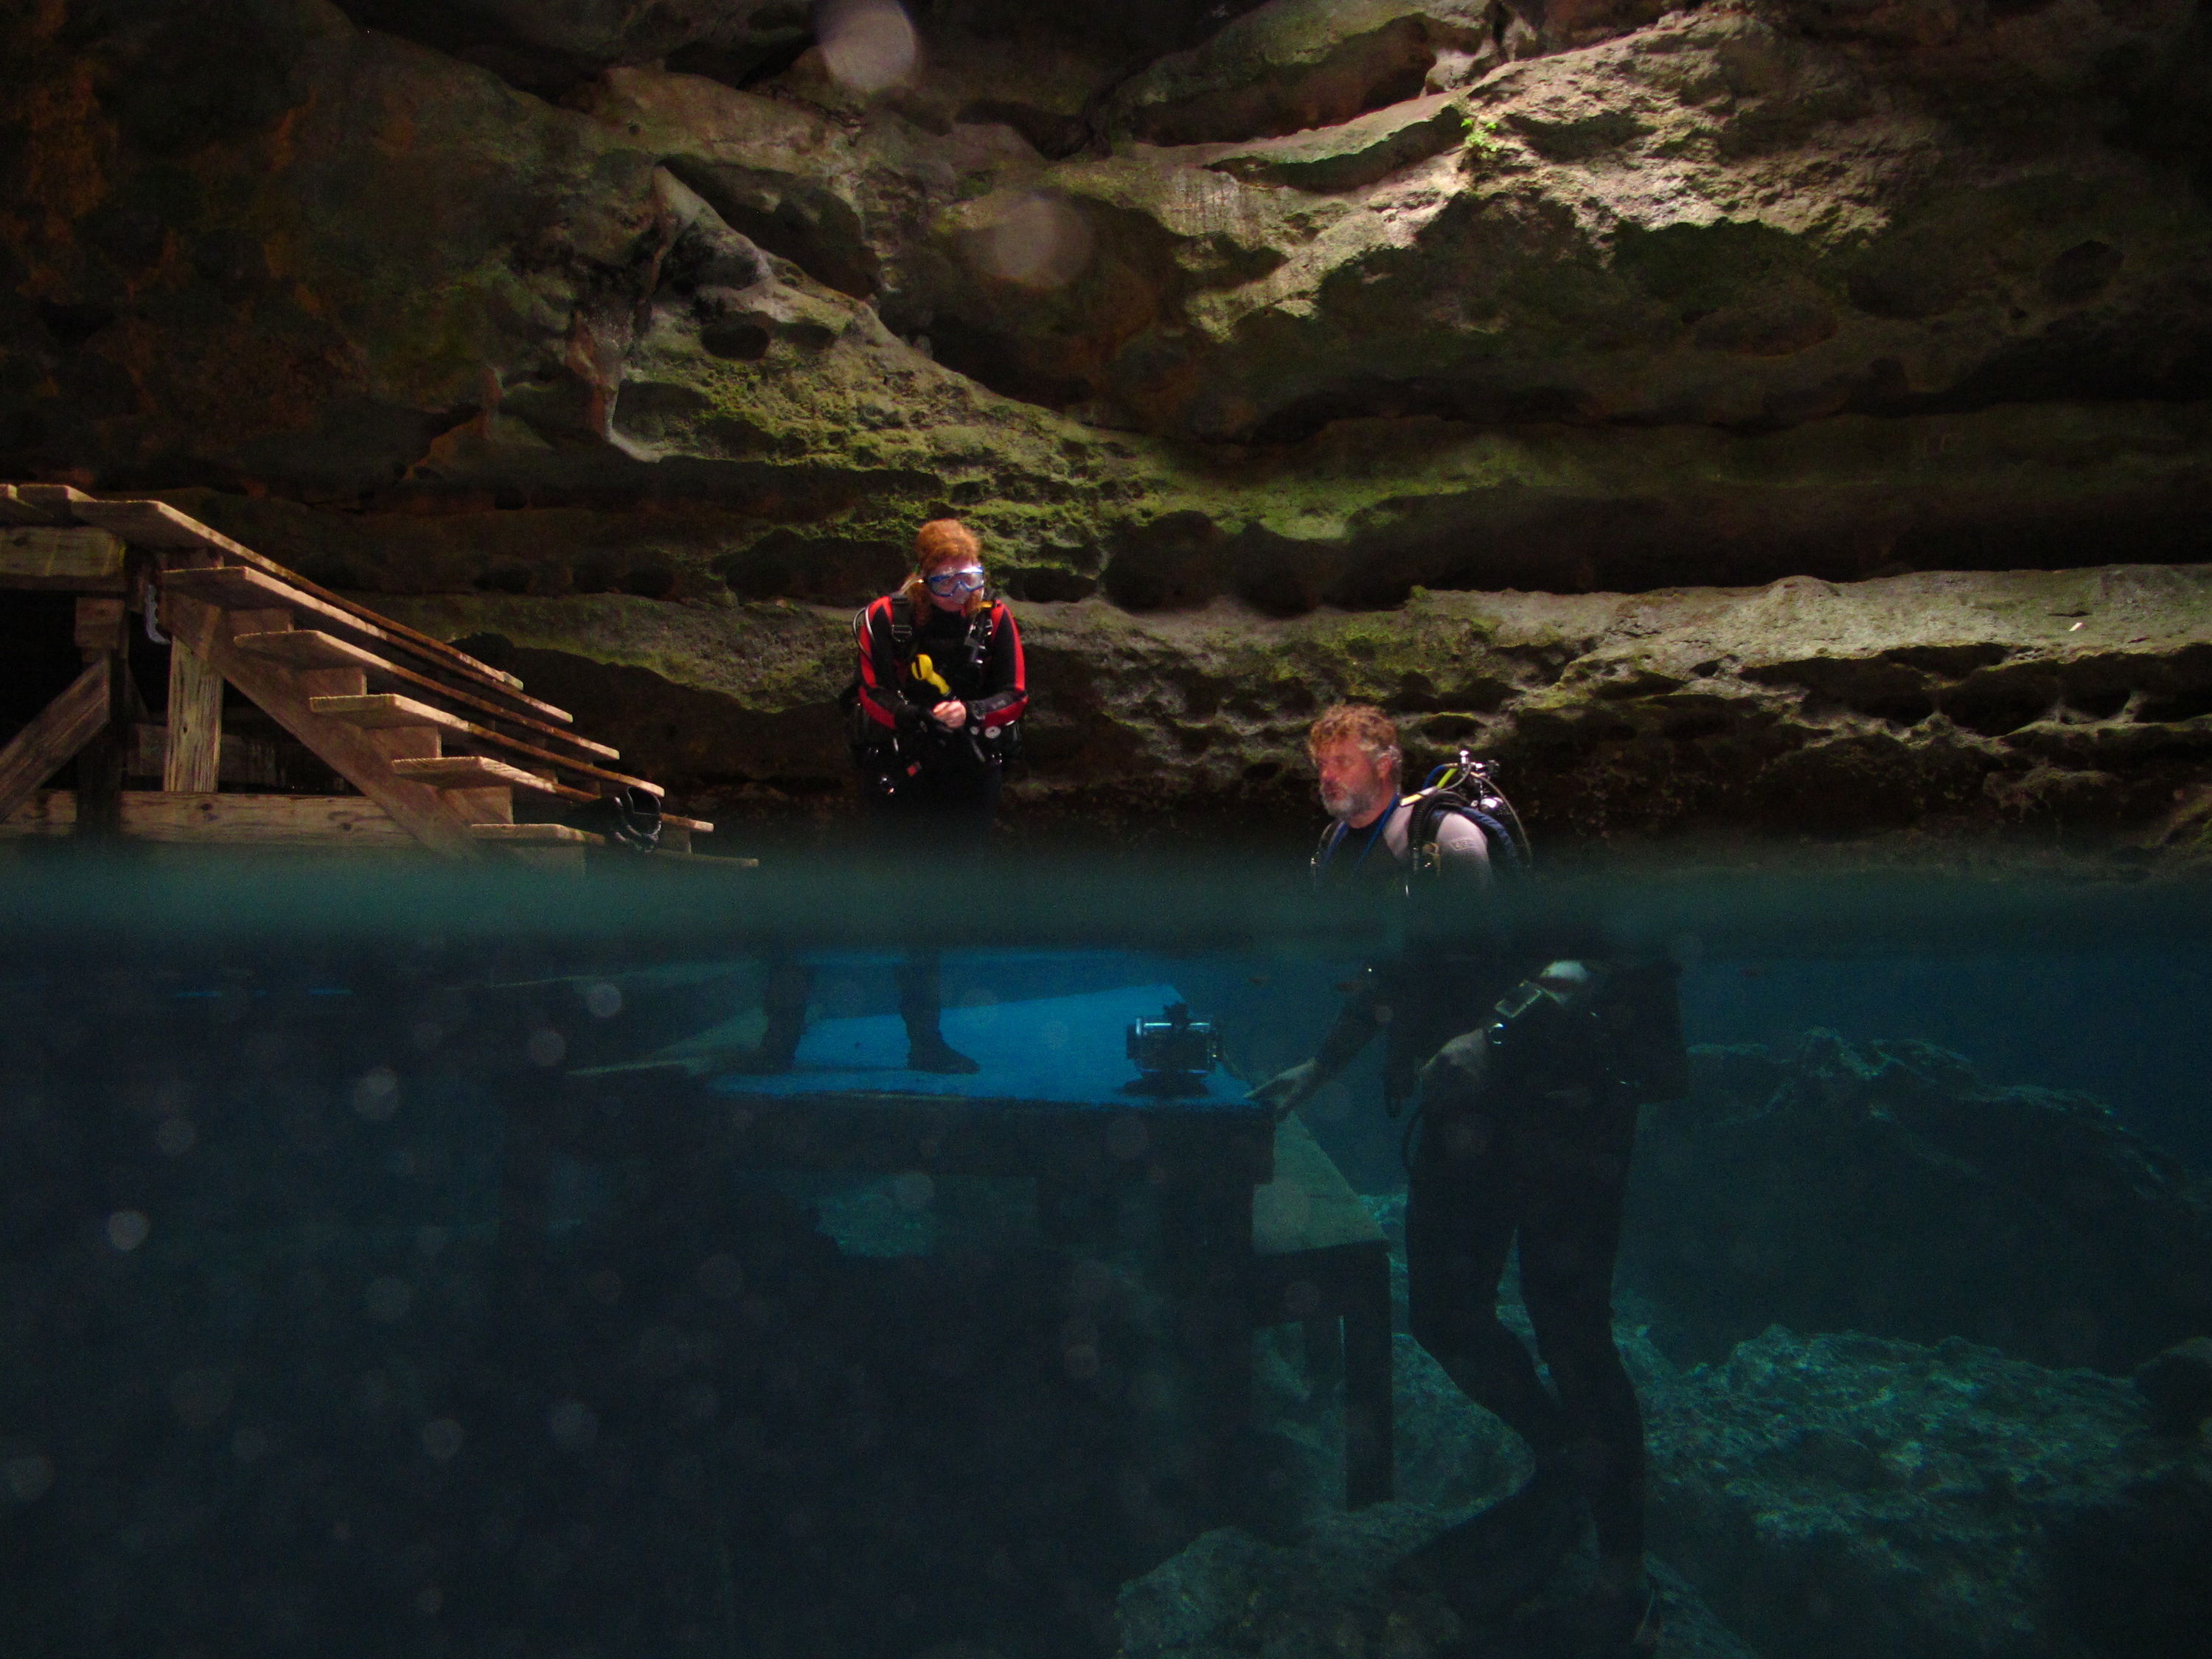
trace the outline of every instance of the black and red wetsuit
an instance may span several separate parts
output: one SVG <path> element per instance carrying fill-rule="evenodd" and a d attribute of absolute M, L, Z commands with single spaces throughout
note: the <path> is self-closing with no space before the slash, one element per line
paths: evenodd
<path fill-rule="evenodd" d="M 1006 605 L 994 599 L 975 617 L 927 604 L 908 619 L 912 632 L 901 641 L 898 612 L 908 608 L 897 596 L 885 596 L 868 605 L 859 629 L 859 712 L 880 738 L 864 760 L 864 784 L 872 805 L 896 812 L 920 811 L 971 820 L 978 832 L 988 823 L 1000 793 L 1007 729 L 1023 716 L 1028 703 L 1022 641 Z M 948 732 L 930 717 L 930 710 L 949 699 L 964 703 L 969 716 L 963 728 Z"/>

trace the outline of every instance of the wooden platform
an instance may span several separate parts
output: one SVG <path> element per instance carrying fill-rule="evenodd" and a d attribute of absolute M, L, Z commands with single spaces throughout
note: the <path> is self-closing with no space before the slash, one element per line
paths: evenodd
<path fill-rule="evenodd" d="M 414 845 L 449 858 L 576 861 L 605 837 L 557 819 L 613 793 L 664 799 L 662 786 L 614 767 L 619 750 L 575 732 L 570 713 L 527 694 L 517 678 L 313 582 L 159 501 L 100 499 L 65 485 L 0 485 L 0 589 L 72 592 L 82 674 L 0 750 L 0 836 L 69 835 L 237 845 Z M 358 794 L 234 792 L 250 752 L 260 764 L 252 781 L 263 785 L 276 768 L 222 726 L 225 687 L 241 694 Z M 130 629 L 142 626 L 169 652 L 165 720 L 153 727 L 130 669 Z M 681 854 L 712 824 L 662 811 L 660 848 Z M 123 781 L 159 753 L 161 791 L 125 791 Z M 39 792 L 72 759 L 81 773 L 76 792 Z"/>

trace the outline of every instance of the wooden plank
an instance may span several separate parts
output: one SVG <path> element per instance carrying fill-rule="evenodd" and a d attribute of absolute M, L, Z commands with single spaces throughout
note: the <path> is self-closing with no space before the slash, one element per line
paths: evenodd
<path fill-rule="evenodd" d="M 122 598 L 79 595 L 74 604 L 74 640 L 88 665 L 100 665 L 106 672 L 108 694 L 108 719 L 77 754 L 75 769 L 77 796 L 76 836 L 89 840 L 108 840 L 120 833 L 120 801 L 135 717 L 132 690 L 125 656 L 126 613 Z"/>
<path fill-rule="evenodd" d="M 27 483 L 12 487 L 12 494 L 15 501 L 33 510 L 46 514 L 48 522 L 65 525 L 76 522 L 75 510 L 77 504 L 94 499 L 72 486 L 40 483 Z"/>
<path fill-rule="evenodd" d="M 252 845 L 362 846 L 408 847 L 415 841 L 391 816 L 365 797 L 128 791 L 124 797 L 123 832 L 131 838 L 156 842 Z"/>
<path fill-rule="evenodd" d="M 373 681 L 381 679 L 419 688 L 608 760 L 619 759 L 619 750 L 569 731 L 556 728 L 385 659 L 349 641 L 312 629 L 295 629 L 271 634 L 238 633 L 234 641 L 241 647 L 296 666 L 321 667 L 351 665 L 362 668 Z"/>
<path fill-rule="evenodd" d="M 490 757 L 463 755 L 392 761 L 392 767 L 400 775 L 430 782 L 446 790 L 502 787 L 543 796 L 585 802 L 599 799 L 595 794 L 549 780 Z"/>
<path fill-rule="evenodd" d="M 217 784 L 252 790 L 283 792 L 284 786 L 276 740 L 228 732 L 221 734 Z M 134 721 L 126 775 L 134 778 L 162 779 L 166 771 L 167 730 L 164 725 Z"/>
<path fill-rule="evenodd" d="M 222 677 L 206 659 L 181 641 L 173 641 L 168 677 L 167 737 L 162 771 L 162 788 L 168 792 L 202 793 L 216 791 L 221 779 Z"/>
<path fill-rule="evenodd" d="M 124 583 L 125 548 L 119 539 L 99 528 L 0 528 L 0 587 L 119 590 Z"/>
<path fill-rule="evenodd" d="M 417 843 L 387 815 L 363 797 L 237 793 L 182 794 L 167 792 L 128 791 L 122 795 L 122 830 L 128 838 L 178 843 L 355 847 L 404 849 Z M 10 817 L 0 821 L 0 840 L 68 836 L 76 823 L 76 795 L 71 790 L 34 790 Z M 479 839 L 527 847 L 581 847 L 604 843 L 600 838 L 560 825 L 491 823 L 478 828 Z M 757 859 L 708 857 L 662 849 L 639 861 L 649 867 L 757 868 Z"/>
<path fill-rule="evenodd" d="M 111 653 L 121 650 L 123 644 L 124 602 L 118 598 L 81 596 L 75 604 L 74 641 L 80 651 L 89 653 Z"/>
<path fill-rule="evenodd" d="M 0 820 L 5 820 L 30 794 L 107 726 L 110 711 L 111 665 L 105 656 L 88 666 L 75 682 L 0 750 Z"/>
<path fill-rule="evenodd" d="M 74 791 L 34 789 L 10 815 L 0 822 L 0 839 L 67 836 L 73 832 L 76 810 Z"/>
<path fill-rule="evenodd" d="M 33 505 L 21 495 L 19 487 L 12 485 L 0 485 L 0 524 L 27 526 L 52 526 L 67 521 L 47 509 Z"/>
<path fill-rule="evenodd" d="M 519 690 L 523 682 L 438 640 L 385 617 L 317 584 L 163 502 L 147 499 L 102 501 L 69 489 L 64 496 L 37 498 L 41 504 L 50 498 L 78 522 L 101 526 L 143 547 L 213 553 L 232 558 L 397 634 L 411 645 L 469 673 Z"/>
<path fill-rule="evenodd" d="M 414 848 L 418 843 L 387 815 L 363 797 L 130 791 L 122 795 L 121 829 L 126 838 L 169 843 Z M 67 835 L 76 821 L 76 805 L 74 791 L 39 791 L 0 826 L 0 837 Z"/>
<path fill-rule="evenodd" d="M 332 628 L 409 653 L 488 688 L 495 696 L 566 724 L 573 719 L 567 712 L 524 694 L 512 677 L 497 673 L 455 652 L 453 662 L 423 651 L 397 623 L 306 591 L 307 585 L 281 579 L 254 568 L 234 565 L 170 570 L 161 578 L 165 589 L 180 591 L 230 611 L 283 609 L 296 618 L 307 617 L 323 628 Z"/>
<path fill-rule="evenodd" d="M 105 500 L 84 496 L 70 503 L 70 508 L 78 522 L 99 526 L 123 537 L 134 544 L 156 550 L 198 550 L 231 556 L 246 551 L 240 544 L 166 503 L 149 499 Z"/>
<path fill-rule="evenodd" d="M 393 694 L 366 694 L 349 696 L 320 696 L 312 699 L 315 712 L 367 730 L 433 726 L 467 733 L 471 725 L 465 720 L 409 697 Z"/>
<path fill-rule="evenodd" d="M 86 651 L 87 659 L 105 668 L 109 700 L 107 721 L 78 754 L 76 767 L 77 817 L 75 832 L 80 838 L 106 841 L 120 834 L 120 801 L 136 712 L 125 656 L 118 650 Z M 88 617 L 87 607 L 112 606 L 116 627 L 111 637 L 120 647 L 124 614 L 121 599 L 78 599 L 79 638 L 99 637 L 99 611 Z"/>
<path fill-rule="evenodd" d="M 460 733 L 477 742 L 491 744 L 544 762 L 574 773 L 639 787 L 658 798 L 666 793 L 663 787 L 556 754 L 479 726 L 411 698 L 393 694 L 372 694 L 358 696 L 313 698 L 313 712 L 369 730 L 428 726 Z"/>
<path fill-rule="evenodd" d="M 465 820 L 432 785 L 399 777 L 390 769 L 391 751 L 371 733 L 313 711 L 308 696 L 295 686 L 290 671 L 235 647 L 224 611 L 173 590 L 165 596 L 171 611 L 173 636 L 204 655 L 222 676 L 423 844 L 451 857 L 470 859 L 482 856 Z"/>
<path fill-rule="evenodd" d="M 678 830 L 689 833 L 711 833 L 714 827 L 713 823 L 691 819 L 665 812 L 661 816 L 660 821 L 664 828 Z"/>
<path fill-rule="evenodd" d="M 559 846 L 605 846 L 604 836 L 556 823 L 492 823 L 472 825 L 472 833 L 481 840 L 509 845 Z"/>

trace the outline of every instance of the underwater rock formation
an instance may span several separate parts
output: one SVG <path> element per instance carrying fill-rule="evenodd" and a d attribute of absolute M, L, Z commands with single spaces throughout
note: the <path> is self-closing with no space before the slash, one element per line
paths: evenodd
<path fill-rule="evenodd" d="M 1929 1348 L 1855 1334 L 1803 1337 L 1778 1328 L 1739 1346 L 1723 1364 L 1693 1370 L 1646 1401 L 1651 1407 L 1655 1544 L 1755 1648 L 1820 1659 L 1881 1653 L 1907 1658 L 2083 1653 L 2165 1659 L 2199 1651 L 2212 1598 L 2201 1564 L 2212 1551 L 2212 1455 L 2152 1437 L 2126 1383 L 2087 1372 L 2045 1370 L 1954 1339 Z"/>
<path fill-rule="evenodd" d="M 2160 1659 L 2192 1653 L 2209 1607 L 2199 1565 L 2212 1544 L 2212 1450 L 2155 1437 L 2125 1382 L 2083 1371 L 2049 1370 L 1954 1339 L 1931 1347 L 1855 1334 L 1802 1336 L 1778 1327 L 1741 1345 L 1720 1364 L 1676 1371 L 1636 1329 L 1618 1333 L 1648 1417 L 1656 1566 L 1669 1615 L 1662 1654 L 1860 1656 L 2130 1656 Z M 1397 1352 L 1398 1411 L 1414 1434 L 1400 1449 L 1401 1501 L 1352 1514 L 1316 1504 L 1296 1547 L 1231 1528 L 1209 1534 L 1122 1591 L 1117 1618 L 1123 1659 L 1432 1652 L 1458 1634 L 1449 1611 L 1389 1588 L 1389 1566 L 1437 1531 L 1509 1489 L 1521 1455 L 1501 1425 L 1466 1402 L 1425 1352 L 1401 1336 Z M 1551 1595 L 1570 1594 L 1585 1563 L 1570 1566 Z"/>
<path fill-rule="evenodd" d="M 1296 1443 L 1305 1455 L 1288 1462 L 1298 1482 L 1252 1524 L 1211 1531 L 1121 1589 L 1115 1616 L 1121 1659 L 1231 1659 L 1237 1655 L 1291 1659 L 1340 1659 L 1346 1653 L 1398 1655 L 1414 1659 L 1447 1647 L 1462 1633 L 1458 1620 L 1437 1597 L 1402 1593 L 1387 1582 L 1390 1566 L 1440 1529 L 1510 1492 L 1527 1474 L 1526 1453 L 1497 1419 L 1469 1403 L 1425 1351 L 1402 1333 L 1395 1340 L 1398 1492 L 1396 1501 L 1356 1511 L 1343 1510 L 1335 1397 L 1328 1388 L 1313 1389 L 1264 1337 L 1257 1394 L 1260 1416 L 1273 1433 Z M 1750 1652 L 1707 1607 L 1683 1576 L 1662 1561 L 1653 1570 L 1668 1598 L 1665 1659 L 1747 1659 Z M 1624 1332 L 1629 1361 L 1647 1392 L 1673 1374 L 1650 1344 Z M 1563 1571 L 1558 1594 L 1571 1594 L 1592 1564 L 1578 1557 Z M 1402 1248 L 1394 1248 L 1394 1267 L 1402 1279 Z"/>
<path fill-rule="evenodd" d="M 2160 1433 L 2185 1436 L 2193 1434 L 2207 1419 L 2212 1419 L 2212 1337 L 2197 1337 L 2177 1345 L 2146 1362 L 2135 1374 L 2136 1384 L 2149 1406 L 2152 1426 Z"/>
<path fill-rule="evenodd" d="M 2201 1177 L 2122 1126 L 2102 1104 L 2083 1095 L 1985 1084 L 1960 1057 L 1918 1041 L 1848 1043 L 1831 1032 L 1811 1031 L 1790 1051 L 1751 1047 L 1694 1049 L 1695 1087 L 1686 1100 L 1645 1108 L 1640 1131 L 1620 1279 L 1651 1307 L 1655 1338 L 1679 1357 L 1715 1358 L 1771 1323 L 1930 1342 L 1960 1337 L 2052 1366 L 2088 1366 L 2123 1376 L 2163 1348 L 2212 1328 L 2212 1192 Z"/>
<path fill-rule="evenodd" d="M 664 644 L 659 684 L 631 675 L 641 634 L 787 665 L 793 633 L 830 638 L 834 620 L 759 611 L 759 599 L 848 605 L 886 579 L 921 516 L 957 510 L 978 523 L 1017 601 L 1085 600 L 1085 646 L 1219 601 L 1416 639 L 1415 590 L 1627 592 L 2206 558 L 2212 489 L 2203 389 L 2212 362 L 2202 27 L 2184 0 L 1973 8 L 1590 0 L 1516 9 L 1486 0 L 1149 0 L 1078 18 L 1000 0 L 917 4 L 907 70 L 878 83 L 846 61 L 833 5 L 388 0 L 45 0 L 0 21 L 0 472 L 165 491 L 288 562 L 370 592 L 441 594 L 452 628 L 572 656 L 583 715 L 641 751 L 668 725 L 701 727 L 672 782 L 789 804 L 838 772 L 823 672 L 771 702 L 726 692 L 731 669 Z M 1931 787 L 1913 721 L 1846 744 L 1903 818 L 2155 824 L 2201 751 L 2202 669 L 2124 664 L 2107 701 L 2182 699 L 2158 731 L 2012 744 L 1990 791 L 1975 744 Z M 1291 758 L 1279 736 L 1230 744 L 1159 688 L 1044 661 L 1041 793 L 1152 804 L 1200 744 L 1192 798 Z M 1576 726 L 1562 824 L 1613 828 L 1610 697 L 1554 684 Z M 1785 767 L 1749 794 L 1790 828 L 1823 824 L 1831 803 Z M 1377 691 L 1405 713 L 1465 713 L 1419 684 Z M 1978 667 L 1911 669 L 1899 708 Z M 586 618 L 574 593 L 634 597 Z M 1279 638 L 1240 611 L 1219 631 Z M 1109 734 L 1085 703 L 1120 702 Z"/>

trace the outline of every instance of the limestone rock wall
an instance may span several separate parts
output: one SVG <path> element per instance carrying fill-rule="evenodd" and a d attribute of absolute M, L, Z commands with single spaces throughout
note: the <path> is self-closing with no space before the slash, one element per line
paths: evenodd
<path fill-rule="evenodd" d="M 831 5 L 283 0 L 37 0 L 0 21 L 0 472 L 166 492 L 272 553 L 465 635 L 499 635 L 682 787 L 766 804 L 815 796 L 834 782 L 837 613 L 889 582 L 921 518 L 970 516 L 1037 642 L 1036 801 L 1281 804 L 1301 714 L 1338 691 L 1381 696 L 1440 742 L 1475 735 L 1522 761 L 1559 827 L 1596 833 L 1736 818 L 1795 829 L 2055 819 L 2153 832 L 2201 776 L 2207 629 L 2196 574 L 2212 522 L 2208 35 L 2190 0 L 1844 7 L 1801 0 L 1665 8 L 1658 0 L 1142 0 L 1100 21 L 994 0 Z"/>

